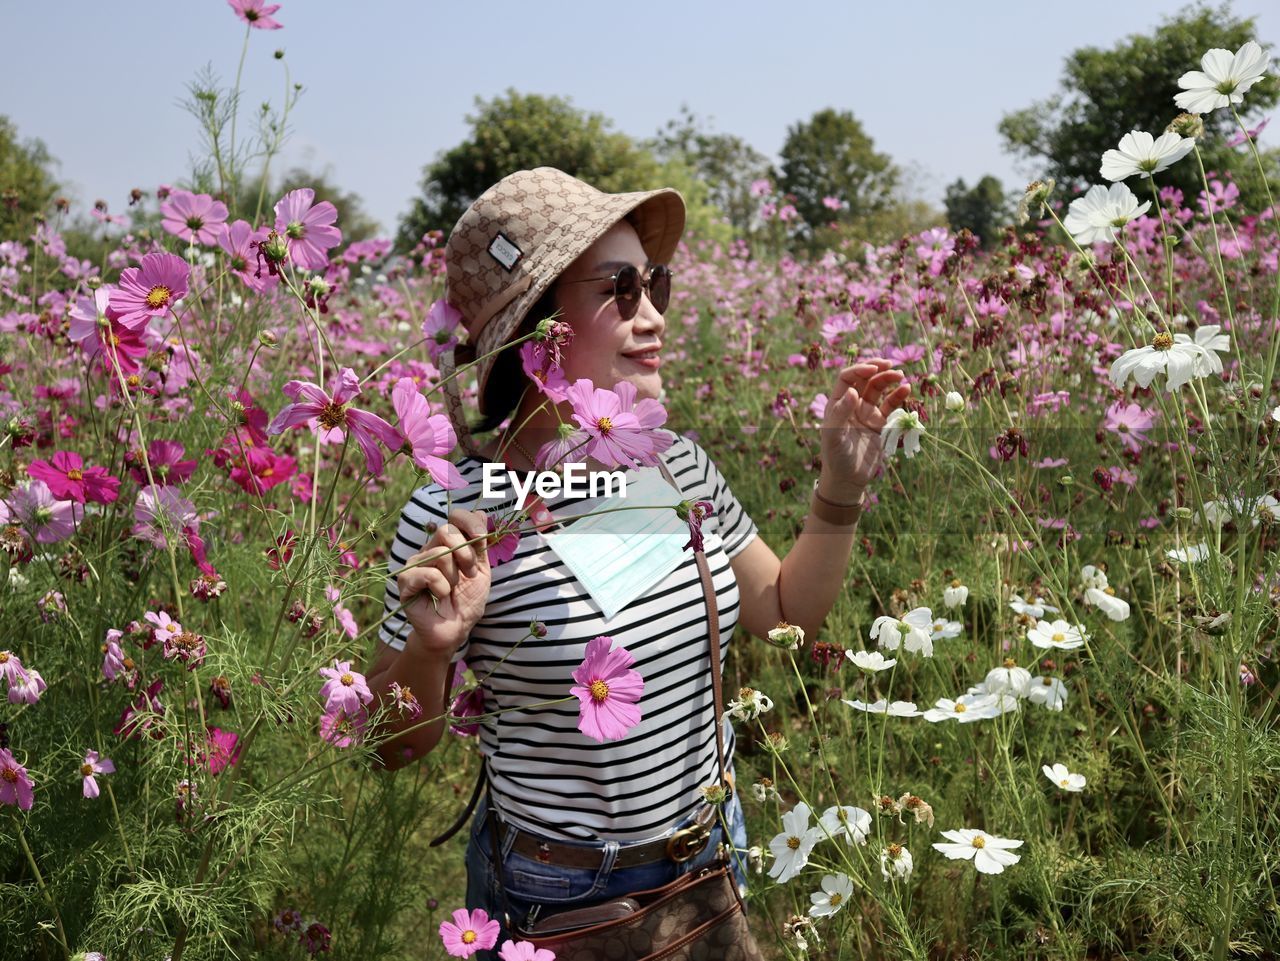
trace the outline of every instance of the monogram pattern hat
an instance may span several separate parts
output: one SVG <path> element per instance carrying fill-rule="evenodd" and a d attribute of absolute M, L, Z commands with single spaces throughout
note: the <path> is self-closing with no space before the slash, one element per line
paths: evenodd
<path fill-rule="evenodd" d="M 441 366 L 448 414 L 465 452 L 479 454 L 467 428 L 456 368 L 478 358 L 479 408 L 484 414 L 489 379 L 498 355 L 485 357 L 511 339 L 528 312 L 558 276 L 608 230 L 630 214 L 646 256 L 654 263 L 668 263 L 686 226 L 685 203 L 679 192 L 669 188 L 609 195 L 553 167 L 540 167 L 510 174 L 484 192 L 459 219 L 446 243 L 446 300 L 461 312 L 468 342 L 443 355 Z"/>

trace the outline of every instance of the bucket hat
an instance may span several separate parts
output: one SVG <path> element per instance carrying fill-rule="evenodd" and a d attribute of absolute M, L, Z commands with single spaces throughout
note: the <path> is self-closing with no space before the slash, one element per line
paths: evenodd
<path fill-rule="evenodd" d="M 509 341 L 531 308 L 559 275 L 613 226 L 630 214 L 646 256 L 654 263 L 670 262 L 684 230 L 686 214 L 683 196 L 673 188 L 608 194 L 558 169 L 546 166 L 514 172 L 497 182 L 476 199 L 454 226 L 445 247 L 447 301 L 461 313 L 468 342 L 444 354 L 441 365 L 447 412 L 465 452 L 479 454 L 467 428 L 456 368 L 478 358 L 479 412 L 486 413 L 487 392 L 497 355 L 484 357 Z"/>

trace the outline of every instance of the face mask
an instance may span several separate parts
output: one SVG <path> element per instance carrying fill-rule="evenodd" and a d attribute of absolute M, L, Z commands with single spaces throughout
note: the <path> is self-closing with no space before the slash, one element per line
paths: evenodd
<path fill-rule="evenodd" d="M 672 508 L 685 497 L 663 479 L 656 467 L 628 471 L 625 497 L 597 498 L 592 505 L 597 509 L 648 507 L 652 510 L 612 510 L 608 513 L 583 515 L 561 532 L 545 535 L 550 547 L 588 591 L 608 621 L 631 602 L 647 593 L 682 563 L 689 534 L 687 525 Z"/>

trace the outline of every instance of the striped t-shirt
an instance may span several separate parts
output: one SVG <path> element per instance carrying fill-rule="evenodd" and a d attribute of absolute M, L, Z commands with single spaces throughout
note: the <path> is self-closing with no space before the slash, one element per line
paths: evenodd
<path fill-rule="evenodd" d="M 716 782 L 718 773 L 705 598 L 693 551 L 686 550 L 680 566 L 605 624 L 599 607 L 538 532 L 523 532 L 514 558 L 494 568 L 486 611 L 457 655 L 480 677 L 484 677 L 485 712 L 504 711 L 481 725 L 480 742 L 496 804 L 505 819 L 536 833 L 562 838 L 597 838 L 631 842 L 660 835 L 697 810 L 702 801 L 701 788 Z M 711 501 L 716 512 L 703 525 L 705 551 L 719 606 L 721 667 L 738 618 L 739 592 L 730 561 L 754 539 L 758 530 L 704 450 L 690 438 L 672 434 L 674 442 L 661 456 L 686 499 Z M 632 654 L 644 682 L 641 722 L 620 740 L 599 743 L 578 731 L 579 704 L 576 698 L 553 706 L 520 707 L 567 697 L 590 639 L 605 634 Z M 483 459 L 467 455 L 456 464 L 467 486 L 447 491 L 434 484 L 417 489 L 404 507 L 390 555 L 381 641 L 401 650 L 411 628 L 400 614 L 390 614 L 400 605 L 395 575 L 428 541 L 427 523 L 443 524 L 452 508 L 510 511 L 518 495 L 503 472 L 501 498 L 481 498 Z M 563 503 L 576 515 L 585 509 L 581 501 L 560 496 L 545 500 L 554 517 Z M 534 620 L 547 626 L 545 638 L 526 637 Z M 733 744 L 732 725 L 725 723 L 725 742 L 731 763 Z"/>

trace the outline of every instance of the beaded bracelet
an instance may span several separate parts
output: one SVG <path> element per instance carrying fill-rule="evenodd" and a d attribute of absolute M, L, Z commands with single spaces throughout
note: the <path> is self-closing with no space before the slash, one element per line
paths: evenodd
<path fill-rule="evenodd" d="M 865 488 L 857 503 L 849 504 L 834 502 L 822 496 L 818 490 L 818 481 L 814 480 L 813 499 L 810 506 L 810 510 L 813 515 L 828 523 L 839 526 L 849 526 L 856 523 L 865 504 L 866 494 Z"/>

